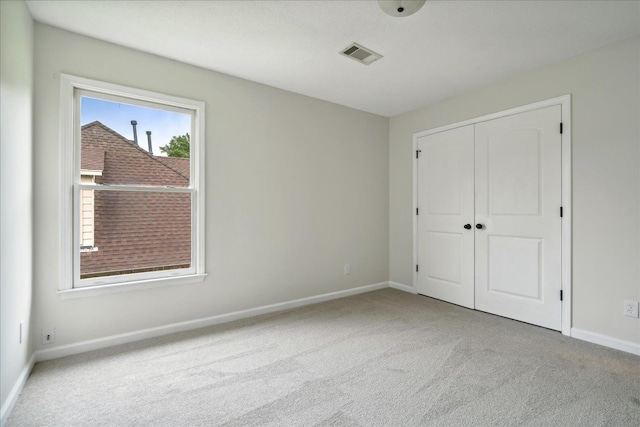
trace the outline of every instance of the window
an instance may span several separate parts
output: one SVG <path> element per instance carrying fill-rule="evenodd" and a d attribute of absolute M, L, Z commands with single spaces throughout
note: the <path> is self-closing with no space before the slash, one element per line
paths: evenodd
<path fill-rule="evenodd" d="M 204 142 L 204 103 L 67 75 L 61 75 L 61 97 L 63 177 L 62 214 L 65 221 L 62 231 L 62 265 L 61 290 L 64 296 L 76 296 L 199 281 L 204 279 Z"/>

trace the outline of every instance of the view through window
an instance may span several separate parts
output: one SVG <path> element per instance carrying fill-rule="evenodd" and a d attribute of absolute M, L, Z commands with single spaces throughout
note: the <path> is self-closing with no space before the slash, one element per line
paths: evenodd
<path fill-rule="evenodd" d="M 75 223 L 76 244 L 79 248 L 79 267 L 80 279 L 93 285 L 102 283 L 97 279 L 117 276 L 192 268 L 193 261 L 192 226 L 193 193 L 191 189 L 191 141 L 193 112 L 160 105 L 145 106 L 129 104 L 123 99 L 111 99 L 86 91 L 79 91 L 80 113 L 80 154 L 75 208 L 79 219 Z"/>

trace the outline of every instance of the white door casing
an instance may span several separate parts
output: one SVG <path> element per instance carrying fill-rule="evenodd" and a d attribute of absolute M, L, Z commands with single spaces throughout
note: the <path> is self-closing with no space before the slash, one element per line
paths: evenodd
<path fill-rule="evenodd" d="M 561 330 L 561 216 L 561 138 L 559 126 L 561 119 L 560 105 L 545 108 L 480 123 L 475 126 L 475 207 L 476 223 L 483 227 L 475 230 L 475 309 L 557 330 Z"/>
<path fill-rule="evenodd" d="M 419 293 L 467 307 L 474 308 L 474 232 L 472 227 L 474 216 L 474 182 L 473 126 L 471 125 L 444 132 L 426 136 L 419 139 L 417 156 L 418 166 L 418 226 L 418 266 L 421 268 L 417 287 Z"/>
<path fill-rule="evenodd" d="M 414 208 L 421 209 L 414 219 L 414 259 L 420 270 L 414 273 L 414 288 L 419 293 L 466 306 L 558 330 L 570 336 L 571 320 L 571 164 L 570 94 L 560 97 L 414 134 L 414 150 L 421 155 L 414 164 Z M 460 147 L 470 144 L 474 145 L 472 186 L 476 186 L 473 200 L 474 222 L 468 222 L 462 209 L 468 203 L 460 202 L 460 213 L 444 215 L 445 208 L 426 210 L 425 204 L 454 206 L 440 191 L 448 186 L 452 193 L 464 194 L 462 182 L 466 173 L 447 171 L 435 186 L 424 180 L 441 169 L 456 163 L 450 158 L 456 150 L 447 150 L 437 145 L 448 139 Z M 455 278 L 460 277 L 458 289 L 469 289 L 463 287 L 465 271 L 471 271 L 462 258 L 457 262 L 454 240 L 459 240 L 459 255 L 468 250 L 468 235 L 459 234 L 460 227 L 469 223 L 473 226 L 482 223 L 483 229 L 473 228 L 473 299 L 454 289 Z M 456 164 L 468 164 L 467 155 L 463 155 Z M 560 206 L 564 207 L 564 218 L 560 218 Z M 443 246 L 438 240 L 448 240 Z M 430 153 L 435 161 L 427 160 Z M 560 290 L 565 294 L 561 302 Z M 463 128 L 457 133 L 446 133 Z M 446 221 L 457 222 L 457 227 Z M 436 260 L 443 264 L 435 267 Z M 565 124 L 562 136 L 561 123 Z"/>

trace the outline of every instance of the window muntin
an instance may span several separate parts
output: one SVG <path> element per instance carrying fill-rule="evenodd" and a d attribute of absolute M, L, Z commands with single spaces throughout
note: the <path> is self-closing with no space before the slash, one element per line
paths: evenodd
<path fill-rule="evenodd" d="M 204 103 L 61 74 L 61 85 L 63 171 L 67 171 L 62 183 L 72 191 L 62 190 L 63 217 L 72 219 L 70 228 L 63 226 L 62 278 L 60 290 L 101 288 L 106 285 L 136 285 L 130 288 L 150 287 L 157 280 L 158 287 L 174 283 L 190 283 L 204 278 L 204 236 L 203 145 L 199 142 L 204 132 Z M 173 136 L 186 135 L 190 138 L 186 158 L 171 158 L 157 148 L 169 142 L 154 124 L 139 114 L 126 121 L 131 133 L 122 135 L 110 127 L 88 114 L 82 103 L 96 103 L 164 117 L 155 123 L 182 122 L 182 127 L 168 127 Z M 138 121 L 138 145 L 133 142 L 130 120 Z M 153 136 L 150 152 L 145 131 L 151 127 Z M 121 287 L 108 286 L 108 291 L 125 290 Z M 98 141 L 107 134 L 108 143 Z M 94 145 L 86 143 L 93 138 Z"/>

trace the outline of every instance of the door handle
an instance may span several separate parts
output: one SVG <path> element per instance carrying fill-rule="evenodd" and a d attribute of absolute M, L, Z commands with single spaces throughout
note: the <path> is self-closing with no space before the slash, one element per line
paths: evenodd
<path fill-rule="evenodd" d="M 476 224 L 476 228 L 478 229 L 482 229 L 483 227 L 483 225 L 481 224 Z"/>
<path fill-rule="evenodd" d="M 472 228 L 471 224 L 465 224 L 464 227 L 465 229 L 470 230 Z"/>

